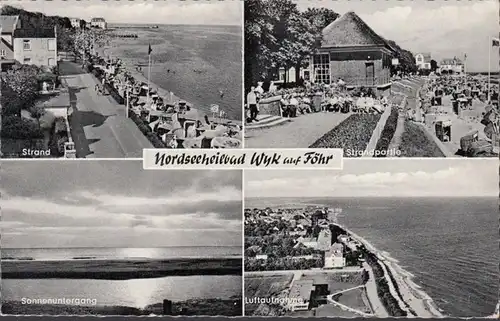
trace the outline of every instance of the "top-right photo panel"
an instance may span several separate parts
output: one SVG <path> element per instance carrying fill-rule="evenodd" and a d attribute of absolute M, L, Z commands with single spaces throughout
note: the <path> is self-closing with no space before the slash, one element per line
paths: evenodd
<path fill-rule="evenodd" d="M 245 148 L 343 148 L 345 157 L 499 157 L 499 52 L 500 46 L 498 20 L 499 4 L 497 0 L 475 1 L 385 1 L 245 0 Z"/>

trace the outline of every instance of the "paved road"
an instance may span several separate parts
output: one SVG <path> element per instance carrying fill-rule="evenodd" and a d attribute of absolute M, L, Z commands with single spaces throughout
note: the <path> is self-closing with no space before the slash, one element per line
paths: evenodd
<path fill-rule="evenodd" d="M 59 67 L 62 75 L 62 82 L 67 84 L 69 88 L 71 103 L 73 107 L 73 114 L 70 121 L 72 137 L 75 143 L 78 158 L 142 158 L 142 149 L 154 147 L 131 120 L 125 117 L 125 107 L 116 103 L 110 96 L 99 96 L 94 90 L 97 80 L 90 74 L 86 73 L 75 64 L 71 62 L 61 62 Z"/>
<path fill-rule="evenodd" d="M 265 129 L 251 130 L 245 133 L 245 148 L 307 148 L 325 134 L 337 126 L 351 114 L 334 113 L 330 112 L 327 113 L 321 112 L 301 115 L 296 118 L 292 118 L 292 121 L 281 125 Z"/>
<path fill-rule="evenodd" d="M 245 271 L 245 276 L 256 276 L 263 275 L 261 276 L 271 275 L 294 274 L 300 274 L 300 276 L 303 274 L 308 275 L 326 273 L 339 273 L 360 272 L 363 270 L 362 268 L 353 266 L 348 266 L 350 267 L 345 267 L 341 269 L 333 269 L 301 270 L 286 270 L 264 271 Z"/>
<path fill-rule="evenodd" d="M 388 313 L 379 297 L 376 284 L 375 277 L 373 270 L 370 265 L 365 262 L 364 261 L 363 266 L 369 273 L 369 278 L 366 284 L 365 283 L 366 293 L 369 301 L 373 312 L 375 316 L 380 317 L 389 317 Z"/>

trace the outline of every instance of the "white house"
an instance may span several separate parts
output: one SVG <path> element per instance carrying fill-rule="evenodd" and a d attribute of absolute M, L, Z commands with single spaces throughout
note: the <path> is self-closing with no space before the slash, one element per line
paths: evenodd
<path fill-rule="evenodd" d="M 264 261 L 268 259 L 268 256 L 266 255 L 257 255 L 254 257 L 258 260 L 264 260 Z"/>
<path fill-rule="evenodd" d="M 14 59 L 23 64 L 27 64 L 36 65 L 42 67 L 52 67 L 57 65 L 57 32 L 56 28 L 40 29 L 26 29 L 22 28 L 14 30 L 13 36 L 14 42 L 13 40 Z"/>
<path fill-rule="evenodd" d="M 0 58 L 2 61 L 2 63 L 14 63 L 14 31 L 21 28 L 21 21 L 18 16 L 8 16 L 0 15 L 0 26 L 2 27 L 0 45 Z"/>
<path fill-rule="evenodd" d="M 317 249 L 319 250 L 326 251 L 331 247 L 332 239 L 332 234 L 330 230 L 328 229 L 325 229 L 321 230 L 318 236 L 317 243 Z"/>
<path fill-rule="evenodd" d="M 314 290 L 313 279 L 308 279 L 306 280 L 298 280 L 294 281 L 292 285 L 288 296 L 289 300 L 287 302 L 287 308 L 292 311 L 301 311 L 308 310 L 311 298 L 312 293 Z"/>
<path fill-rule="evenodd" d="M 346 264 L 346 260 L 343 255 L 343 245 L 339 243 L 334 243 L 331 247 L 329 251 L 325 253 L 325 261 L 324 268 L 326 269 L 337 268 L 341 268 L 345 266 Z"/>
<path fill-rule="evenodd" d="M 465 71 L 464 64 L 460 59 L 456 57 L 452 59 L 448 58 L 442 60 L 439 67 L 439 72 L 442 73 L 444 72 L 457 74 L 461 74 Z"/>
<path fill-rule="evenodd" d="M 296 246 L 299 246 L 299 244 L 302 244 L 307 247 L 316 249 L 318 246 L 318 242 L 316 238 L 308 238 L 300 237 Z"/>
<path fill-rule="evenodd" d="M 426 70 L 430 70 L 431 68 L 431 59 L 432 61 L 431 54 L 429 53 L 419 53 L 415 55 L 416 65 L 417 65 L 419 69 Z"/>
<path fill-rule="evenodd" d="M 72 18 L 70 19 L 71 25 L 74 28 L 80 28 L 81 26 L 81 20 L 83 19 L 76 18 Z"/>
<path fill-rule="evenodd" d="M 104 18 L 97 17 L 99 18 L 92 18 L 90 24 L 91 27 L 103 29 L 107 29 L 107 24 Z"/>

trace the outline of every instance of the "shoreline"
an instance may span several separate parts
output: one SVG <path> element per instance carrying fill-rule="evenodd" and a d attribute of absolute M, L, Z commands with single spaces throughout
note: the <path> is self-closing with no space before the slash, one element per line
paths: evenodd
<path fill-rule="evenodd" d="M 372 244 L 343 225 L 338 223 L 333 223 L 341 228 L 355 240 L 364 245 L 367 250 L 376 256 L 380 265 L 392 275 L 396 283 L 392 285 L 397 287 L 402 296 L 397 295 L 394 297 L 398 302 L 402 302 L 405 306 L 400 307 L 401 309 L 406 310 L 410 309 L 416 313 L 416 317 L 430 317 L 443 318 L 446 316 L 442 314 L 432 298 L 428 294 L 423 291 L 419 285 L 412 281 L 413 274 L 405 270 L 397 264 L 395 260 L 382 251 L 375 248 Z M 388 283 L 393 283 L 392 278 L 388 275 L 385 276 Z M 391 295 L 395 296 L 392 292 Z"/>
<path fill-rule="evenodd" d="M 231 275 L 238 276 L 242 275 L 242 258 L 229 258 L 227 259 L 182 259 L 160 260 L 82 260 L 57 261 L 55 260 L 45 261 L 34 260 L 14 261 L 3 261 L 2 266 L 1 277 L 4 279 L 47 279 L 51 278 L 82 279 L 121 280 L 155 278 L 178 276 L 217 275 Z"/>
<path fill-rule="evenodd" d="M 196 107 L 190 102 L 177 96 L 173 92 L 162 87 L 155 83 L 150 78 L 149 84 L 150 88 L 156 91 L 160 97 L 164 97 L 168 102 L 183 101 L 191 108 L 191 111 L 195 111 L 199 118 L 202 119 L 206 115 L 211 121 L 223 123 L 230 123 L 241 126 L 244 122 L 241 120 L 226 118 L 214 118 L 212 113 L 208 110 L 204 110 Z M 142 65 L 130 58 L 126 58 L 109 54 L 109 50 L 113 48 L 113 46 L 106 46 L 97 48 L 96 49 L 96 55 L 107 60 L 110 57 L 114 59 L 119 58 L 122 62 L 123 70 L 130 74 L 136 81 L 141 82 L 148 83 L 147 70 L 147 65 L 143 71 L 136 70 L 136 66 Z M 169 99 L 172 92 L 172 100 Z"/>

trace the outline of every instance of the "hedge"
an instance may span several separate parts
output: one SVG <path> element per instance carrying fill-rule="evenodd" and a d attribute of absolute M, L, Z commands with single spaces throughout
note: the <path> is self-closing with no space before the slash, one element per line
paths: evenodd
<path fill-rule="evenodd" d="M 43 131 L 40 128 L 34 121 L 17 116 L 3 116 L 2 121 L 1 138 L 18 139 L 40 139 L 44 137 Z"/>
<path fill-rule="evenodd" d="M 130 117 L 134 123 L 138 126 L 139 130 L 145 135 L 155 148 L 167 148 L 167 147 L 159 137 L 158 137 L 156 133 L 152 132 L 151 128 L 147 125 L 144 122 L 144 121 L 133 112 L 130 112 Z"/>

